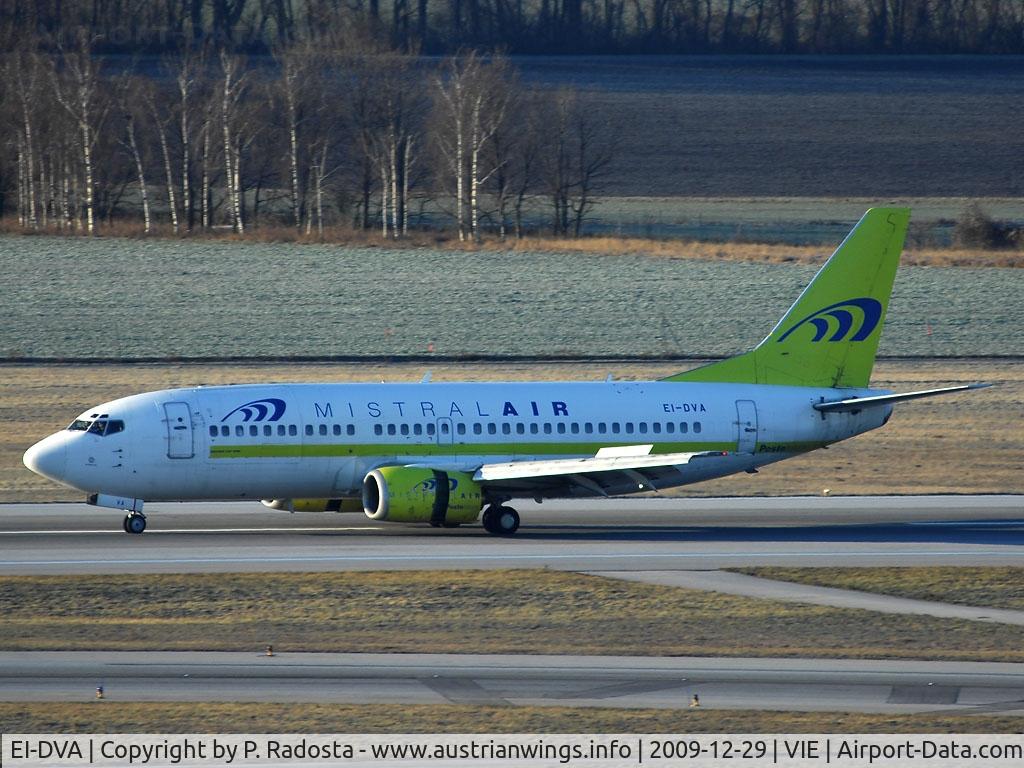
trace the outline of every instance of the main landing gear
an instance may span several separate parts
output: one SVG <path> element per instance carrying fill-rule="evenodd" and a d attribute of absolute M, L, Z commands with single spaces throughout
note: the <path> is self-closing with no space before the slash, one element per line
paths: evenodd
<path fill-rule="evenodd" d="M 482 523 L 485 530 L 494 535 L 509 536 L 513 534 L 518 530 L 520 523 L 520 516 L 513 508 L 500 505 L 491 504 L 483 514 Z"/>
<path fill-rule="evenodd" d="M 136 534 L 140 534 L 144 532 L 146 528 L 146 517 L 140 512 L 130 512 L 125 517 L 123 523 L 123 528 L 126 533 Z"/>

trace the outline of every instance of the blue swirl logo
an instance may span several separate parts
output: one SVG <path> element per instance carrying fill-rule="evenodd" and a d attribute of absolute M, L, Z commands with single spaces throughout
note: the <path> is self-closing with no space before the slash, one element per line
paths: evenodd
<path fill-rule="evenodd" d="M 424 493 L 434 493 L 437 489 L 437 477 L 426 479 L 414 486 L 414 489 Z M 449 492 L 454 491 L 458 486 L 458 480 L 454 478 L 449 477 Z"/>
<path fill-rule="evenodd" d="M 782 343 L 795 331 L 806 324 L 812 325 L 815 329 L 815 334 L 811 341 L 816 342 L 822 341 L 831 332 L 827 340 L 831 342 L 845 341 L 859 319 L 860 324 L 848 341 L 862 341 L 868 338 L 881 321 L 882 307 L 881 302 L 869 297 L 851 298 L 826 307 L 804 318 L 792 326 L 777 341 Z"/>
<path fill-rule="evenodd" d="M 243 422 L 277 421 L 282 417 L 286 409 L 286 402 L 277 398 L 266 398 L 247 403 L 239 406 L 224 416 L 222 422 L 227 420 L 236 413 L 242 414 Z"/>

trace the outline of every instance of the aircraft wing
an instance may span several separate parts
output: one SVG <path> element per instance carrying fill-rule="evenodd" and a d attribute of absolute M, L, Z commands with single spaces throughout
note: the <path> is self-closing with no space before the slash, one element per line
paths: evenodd
<path fill-rule="evenodd" d="M 846 411 L 860 410 L 870 407 L 969 390 L 979 389 L 993 386 L 988 383 L 974 383 L 970 384 L 903 393 L 890 394 L 848 399 L 813 404 L 813 408 L 821 412 Z"/>
<path fill-rule="evenodd" d="M 664 485 L 678 484 L 678 468 L 695 459 L 728 456 L 724 451 L 650 454 L 653 445 L 603 449 L 592 457 L 564 459 L 536 460 L 502 463 L 484 464 L 474 473 L 474 480 L 488 486 L 519 492 L 537 492 L 557 489 L 583 495 L 608 496 L 612 494 L 640 490 L 657 490 L 665 479 Z"/>

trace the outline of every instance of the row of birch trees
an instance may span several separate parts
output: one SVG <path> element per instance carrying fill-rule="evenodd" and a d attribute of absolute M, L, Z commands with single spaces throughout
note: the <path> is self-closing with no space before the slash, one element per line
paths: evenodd
<path fill-rule="evenodd" d="M 461 240 L 477 240 L 485 233 L 521 237 L 529 228 L 579 236 L 616 150 L 615 131 L 586 109 L 572 92 L 524 88 L 507 58 L 469 52 L 434 62 L 373 45 L 346 50 L 302 44 L 276 50 L 272 58 L 255 61 L 208 45 L 157 61 L 105 60 L 94 53 L 95 41 L 82 37 L 73 46 L 52 52 L 25 44 L 3 58 L 1 96 L 4 157 L 0 161 L 0 191 L 4 212 L 26 228 L 92 232 L 135 221 L 148 233 L 159 227 L 177 233 L 229 228 L 240 236 L 255 228 L 288 226 L 303 234 L 323 234 L 327 226 L 377 231 L 388 239 L 407 236 L 412 228 L 449 229 Z"/>

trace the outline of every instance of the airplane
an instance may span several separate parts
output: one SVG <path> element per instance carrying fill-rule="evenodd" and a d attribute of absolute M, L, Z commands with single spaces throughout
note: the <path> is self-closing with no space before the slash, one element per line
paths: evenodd
<path fill-rule="evenodd" d="M 124 511 L 123 530 L 136 535 L 146 530 L 145 501 L 260 500 L 270 508 L 295 511 L 362 511 L 373 520 L 451 527 L 480 521 L 488 533 L 508 536 L 519 529 L 520 515 L 507 503 L 518 498 L 602 497 L 663 489 L 745 472 L 844 440 L 887 424 L 895 403 L 988 386 L 978 383 L 899 393 L 868 386 L 909 219 L 909 208 L 869 209 L 764 340 L 751 351 L 659 380 L 544 383 L 430 383 L 290 384 L 199 386 L 131 395 L 89 408 L 64 429 L 30 447 L 22 460 L 31 471 L 87 494 L 88 504 Z"/>

